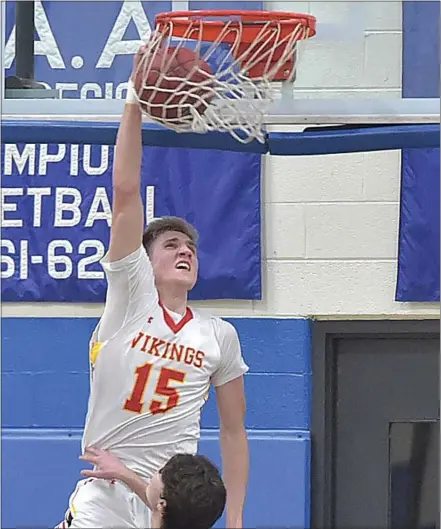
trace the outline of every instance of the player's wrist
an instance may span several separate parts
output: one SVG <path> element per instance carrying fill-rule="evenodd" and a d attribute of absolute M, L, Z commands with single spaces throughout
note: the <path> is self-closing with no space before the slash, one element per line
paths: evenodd
<path fill-rule="evenodd" d="M 125 467 L 119 470 L 119 477 L 118 479 L 124 483 L 132 489 L 131 485 L 133 485 L 134 480 L 138 477 L 136 473 L 127 467 L 123 466 Z"/>
<path fill-rule="evenodd" d="M 130 78 L 128 82 L 127 90 L 126 103 L 127 104 L 138 104 L 138 98 L 133 80 Z"/>

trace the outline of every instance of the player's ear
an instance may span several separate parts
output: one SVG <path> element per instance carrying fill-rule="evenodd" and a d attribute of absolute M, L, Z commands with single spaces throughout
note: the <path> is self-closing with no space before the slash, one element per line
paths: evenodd
<path fill-rule="evenodd" d="M 167 503 L 165 499 L 161 498 L 158 502 L 157 507 L 157 511 L 163 516 L 165 513 Z"/>

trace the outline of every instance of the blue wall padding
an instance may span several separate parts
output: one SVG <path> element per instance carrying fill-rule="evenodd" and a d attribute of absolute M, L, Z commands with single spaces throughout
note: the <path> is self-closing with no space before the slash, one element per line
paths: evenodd
<path fill-rule="evenodd" d="M 332 131 L 325 131 L 318 127 L 304 132 L 292 133 L 267 133 L 265 144 L 255 140 L 248 143 L 237 142 L 229 133 L 212 132 L 204 134 L 190 133 L 178 133 L 156 125 L 144 124 L 142 136 L 144 146 L 205 149 L 278 155 L 310 155 L 389 150 L 408 148 L 437 148 L 440 143 L 440 124 L 410 124 L 364 127 L 338 127 Z M 115 122 L 61 122 L 3 120 L 1 127 L 3 143 L 39 143 L 92 144 L 115 145 L 119 123 Z"/>
<path fill-rule="evenodd" d="M 300 133 L 270 133 L 269 138 L 269 147 L 271 155 L 316 155 L 393 150 L 405 148 L 429 148 L 439 147 L 440 141 L 440 124 L 426 124 L 424 125 L 399 125 L 345 128 L 341 127 L 334 130 L 324 130 L 317 128 Z"/>
<path fill-rule="evenodd" d="M 80 452 L 81 429 L 84 423 L 88 394 L 88 341 L 97 320 L 86 318 L 3 318 L 2 323 L 2 481 L 2 523 L 4 527 L 29 526 L 53 527 L 62 518 L 82 465 L 77 459 Z M 250 443 L 251 461 L 250 480 L 245 517 L 245 527 L 275 526 L 309 527 L 310 440 L 309 436 L 311 371 L 310 356 L 310 321 L 302 319 L 232 319 L 240 336 L 246 360 L 250 366 L 250 372 L 246 377 L 247 402 L 248 406 L 247 421 Z M 200 450 L 219 463 L 218 420 L 214 394 L 204 408 Z"/>

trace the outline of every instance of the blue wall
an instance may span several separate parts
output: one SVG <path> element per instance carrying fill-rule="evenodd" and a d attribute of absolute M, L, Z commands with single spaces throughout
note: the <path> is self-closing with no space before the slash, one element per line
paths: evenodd
<path fill-rule="evenodd" d="M 2 320 L 2 527 L 31 526 L 52 527 L 61 520 L 82 466 L 79 461 L 81 431 L 86 411 L 88 392 L 88 341 L 97 320 L 69 318 L 55 319 L 7 318 Z M 246 377 L 248 409 L 247 418 L 251 456 L 250 478 L 245 517 L 245 527 L 279 526 L 302 528 L 309 526 L 310 410 L 311 369 L 310 360 L 310 324 L 309 320 L 231 319 L 239 333 L 250 372 Z M 215 402 L 212 396 L 204 407 L 200 451 L 220 463 L 217 432 L 218 422 Z"/>

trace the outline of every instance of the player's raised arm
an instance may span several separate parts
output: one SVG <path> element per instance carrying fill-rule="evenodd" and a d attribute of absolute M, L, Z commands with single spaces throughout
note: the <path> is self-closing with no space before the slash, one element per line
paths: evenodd
<path fill-rule="evenodd" d="M 141 111 L 137 102 L 133 97 L 133 89 L 129 84 L 127 101 L 122 117 L 117 137 L 114 159 L 113 172 L 113 195 L 112 218 L 109 253 L 109 261 L 117 261 L 129 255 L 138 249 L 141 245 L 144 225 L 143 207 L 140 193 L 142 150 L 141 125 L 142 124 Z M 134 71 L 135 71 L 143 49 L 142 47 L 134 59 Z"/>
<path fill-rule="evenodd" d="M 129 86 L 127 100 L 118 133 L 114 158 L 113 177 L 113 208 L 109 250 L 101 262 L 106 275 L 108 286 L 104 311 L 102 317 L 94 335 L 93 342 L 109 340 L 113 336 L 125 325 L 144 314 L 148 313 L 151 307 L 157 303 L 157 294 L 152 267 L 142 243 L 144 226 L 144 214 L 140 188 L 141 184 L 141 165 L 142 161 L 141 110 L 135 98 L 133 87 Z M 134 60 L 134 73 L 145 50 L 141 47 Z"/>

